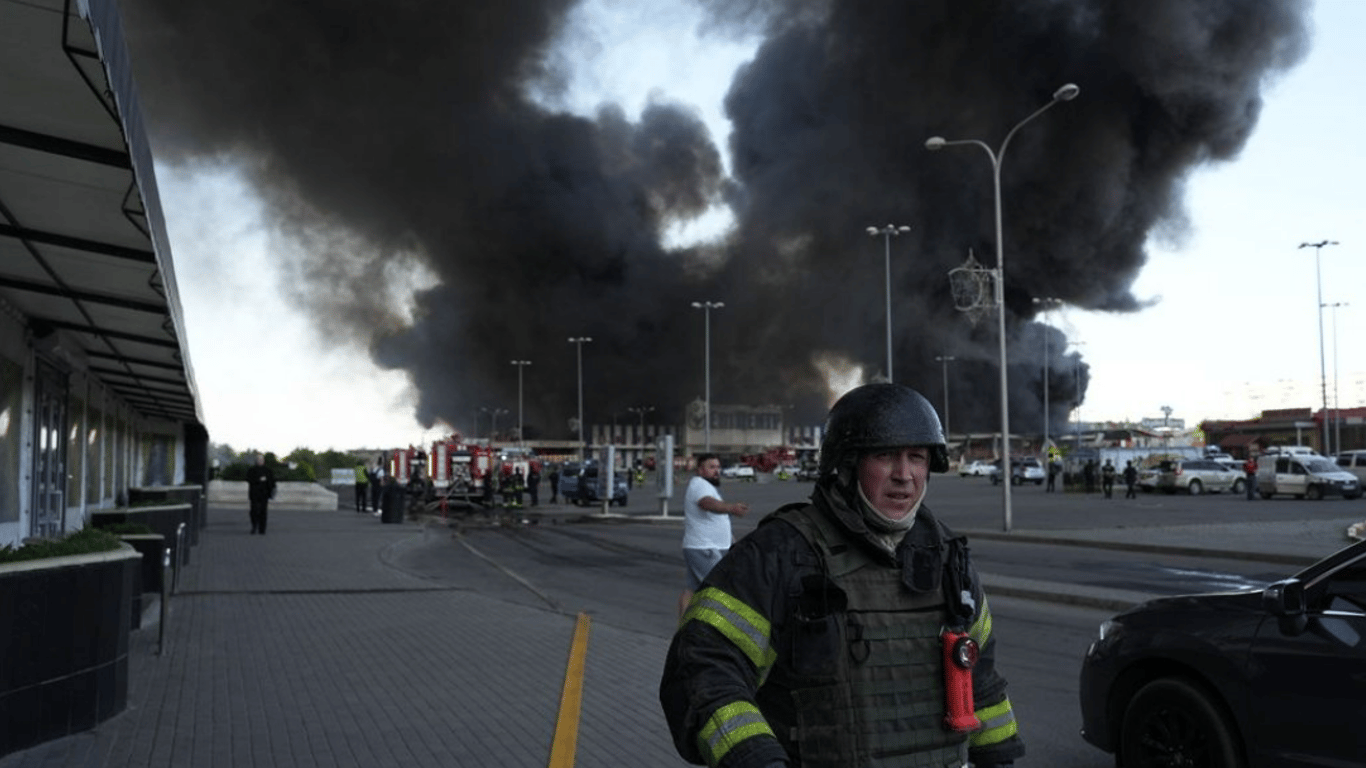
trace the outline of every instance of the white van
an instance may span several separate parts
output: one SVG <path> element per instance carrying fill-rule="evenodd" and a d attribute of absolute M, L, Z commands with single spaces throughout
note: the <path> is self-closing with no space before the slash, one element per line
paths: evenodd
<path fill-rule="evenodd" d="M 1258 459 L 1257 480 L 1257 491 L 1264 500 L 1279 494 L 1314 500 L 1320 499 L 1327 495 L 1340 495 L 1347 499 L 1359 498 L 1362 494 L 1361 481 L 1354 475 L 1341 469 L 1332 461 L 1316 454 L 1264 454 Z"/>
<path fill-rule="evenodd" d="M 1340 469 L 1357 477 L 1358 483 L 1366 485 L 1366 450 L 1353 450 L 1340 453 L 1337 457 L 1337 464 Z"/>

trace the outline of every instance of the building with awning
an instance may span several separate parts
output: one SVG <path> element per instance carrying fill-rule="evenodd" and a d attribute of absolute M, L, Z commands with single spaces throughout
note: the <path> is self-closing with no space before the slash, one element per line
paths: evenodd
<path fill-rule="evenodd" d="M 206 482 L 208 440 L 188 350 L 172 259 L 117 0 L 28 0 L 0 4 L 0 546 L 82 528 L 90 511 L 123 502 L 130 488 Z"/>

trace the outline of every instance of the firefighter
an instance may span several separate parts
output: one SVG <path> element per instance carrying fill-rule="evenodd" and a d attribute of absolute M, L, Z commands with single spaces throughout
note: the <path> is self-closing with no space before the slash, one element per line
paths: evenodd
<path fill-rule="evenodd" d="M 945 438 L 935 410 L 921 394 L 898 384 L 880 383 L 858 387 L 837 400 L 827 419 L 818 478 L 809 502 L 783 506 L 728 551 L 694 597 L 672 641 L 660 687 L 660 699 L 678 751 L 687 761 L 725 767 L 867 765 L 888 755 L 899 756 L 886 764 L 1004 768 L 1025 753 L 1004 681 L 995 668 L 995 641 L 989 607 L 963 538 L 954 534 L 922 504 L 929 474 L 949 469 Z"/>
<path fill-rule="evenodd" d="M 525 476 L 521 467 L 516 467 L 511 478 L 513 505 L 516 508 L 522 508 L 525 504 L 523 499 L 526 486 Z"/>

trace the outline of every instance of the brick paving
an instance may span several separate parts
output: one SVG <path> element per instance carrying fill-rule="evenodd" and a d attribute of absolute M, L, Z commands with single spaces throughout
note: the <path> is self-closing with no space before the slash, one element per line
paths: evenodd
<path fill-rule="evenodd" d="M 151 766 L 202 768 L 365 766 L 545 766 L 548 762 L 575 616 L 485 597 L 459 584 L 437 582 L 407 573 L 395 565 L 405 547 L 419 546 L 425 537 L 412 525 L 380 525 L 375 518 L 349 511 L 271 510 L 268 536 L 250 536 L 243 510 L 210 507 L 208 525 L 170 603 L 165 653 L 157 656 L 155 611 L 130 640 L 128 709 L 94 729 L 0 758 L 0 768 Z M 656 682 L 666 640 L 594 623 L 590 631 L 576 766 L 684 765 L 672 748 L 656 697 Z"/>

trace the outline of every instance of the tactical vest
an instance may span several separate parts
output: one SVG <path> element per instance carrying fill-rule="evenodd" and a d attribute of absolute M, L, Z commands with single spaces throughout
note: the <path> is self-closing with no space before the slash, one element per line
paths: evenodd
<path fill-rule="evenodd" d="M 826 515 L 812 506 L 780 512 L 779 518 L 795 526 L 820 557 L 826 578 L 833 584 L 833 620 L 826 625 L 835 637 L 816 641 L 815 648 L 792 648 L 794 657 L 807 657 L 795 663 L 792 673 L 783 675 L 791 696 L 796 721 L 787 725 L 789 745 L 804 768 L 957 768 L 967 765 L 967 737 L 945 728 L 944 682 L 940 634 L 946 620 L 945 601 L 940 588 L 917 594 L 902 584 L 900 570 L 876 562 Z M 798 614 L 811 612 L 812 596 L 799 597 Z"/>

